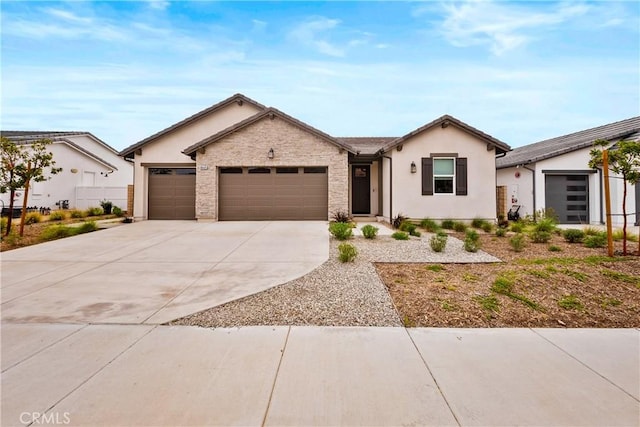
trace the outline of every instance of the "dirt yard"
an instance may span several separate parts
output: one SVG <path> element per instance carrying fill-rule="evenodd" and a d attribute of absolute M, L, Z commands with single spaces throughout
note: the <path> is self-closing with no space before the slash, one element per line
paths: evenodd
<path fill-rule="evenodd" d="M 376 264 L 377 271 L 388 289 L 405 325 L 412 327 L 526 327 L 640 327 L 640 256 L 607 258 L 606 249 L 589 249 L 580 244 L 569 244 L 560 236 L 554 235 L 551 242 L 545 244 L 529 242 L 522 252 L 514 252 L 509 243 L 509 238 L 481 233 L 481 249 L 505 262 L 492 264 Z M 636 254 L 638 242 L 629 242 L 629 251 Z M 616 250 L 621 249 L 621 242 L 616 242 Z M 463 235 L 453 235 L 463 240 Z"/>

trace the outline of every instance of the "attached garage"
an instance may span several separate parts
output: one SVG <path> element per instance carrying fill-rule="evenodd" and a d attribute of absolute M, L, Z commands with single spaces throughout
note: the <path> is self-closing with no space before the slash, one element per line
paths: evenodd
<path fill-rule="evenodd" d="M 559 219 L 560 223 L 571 224 L 589 223 L 589 175 L 585 173 L 577 173 L 573 174 L 545 174 L 545 204 L 546 208 L 552 208 Z"/>
<path fill-rule="evenodd" d="M 158 220 L 195 220 L 196 168 L 149 168 L 148 191 L 149 191 L 148 202 L 148 218 Z"/>
<path fill-rule="evenodd" d="M 219 172 L 219 220 L 327 220 L 328 204 L 328 178 L 327 167 L 220 167 Z"/>

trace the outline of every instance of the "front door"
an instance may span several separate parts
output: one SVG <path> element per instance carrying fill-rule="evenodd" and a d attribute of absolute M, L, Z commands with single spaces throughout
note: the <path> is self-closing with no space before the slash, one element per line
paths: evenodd
<path fill-rule="evenodd" d="M 370 165 L 352 165 L 352 214 L 370 214 Z"/>

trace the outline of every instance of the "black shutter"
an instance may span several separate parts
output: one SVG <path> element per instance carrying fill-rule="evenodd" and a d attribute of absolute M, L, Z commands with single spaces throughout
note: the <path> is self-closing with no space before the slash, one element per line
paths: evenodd
<path fill-rule="evenodd" d="M 456 158 L 456 195 L 467 195 L 467 158 Z"/>
<path fill-rule="evenodd" d="M 422 158 L 422 195 L 433 195 L 433 158 Z"/>

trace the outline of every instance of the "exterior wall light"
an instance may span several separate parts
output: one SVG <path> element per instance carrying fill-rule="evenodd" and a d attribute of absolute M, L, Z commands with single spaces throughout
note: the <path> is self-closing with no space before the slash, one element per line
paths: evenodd
<path fill-rule="evenodd" d="M 417 167 L 415 162 L 413 160 L 411 163 L 410 170 L 412 174 L 417 172 Z"/>
<path fill-rule="evenodd" d="M 273 148 L 271 148 L 268 152 L 268 159 L 273 159 L 275 155 Z"/>

